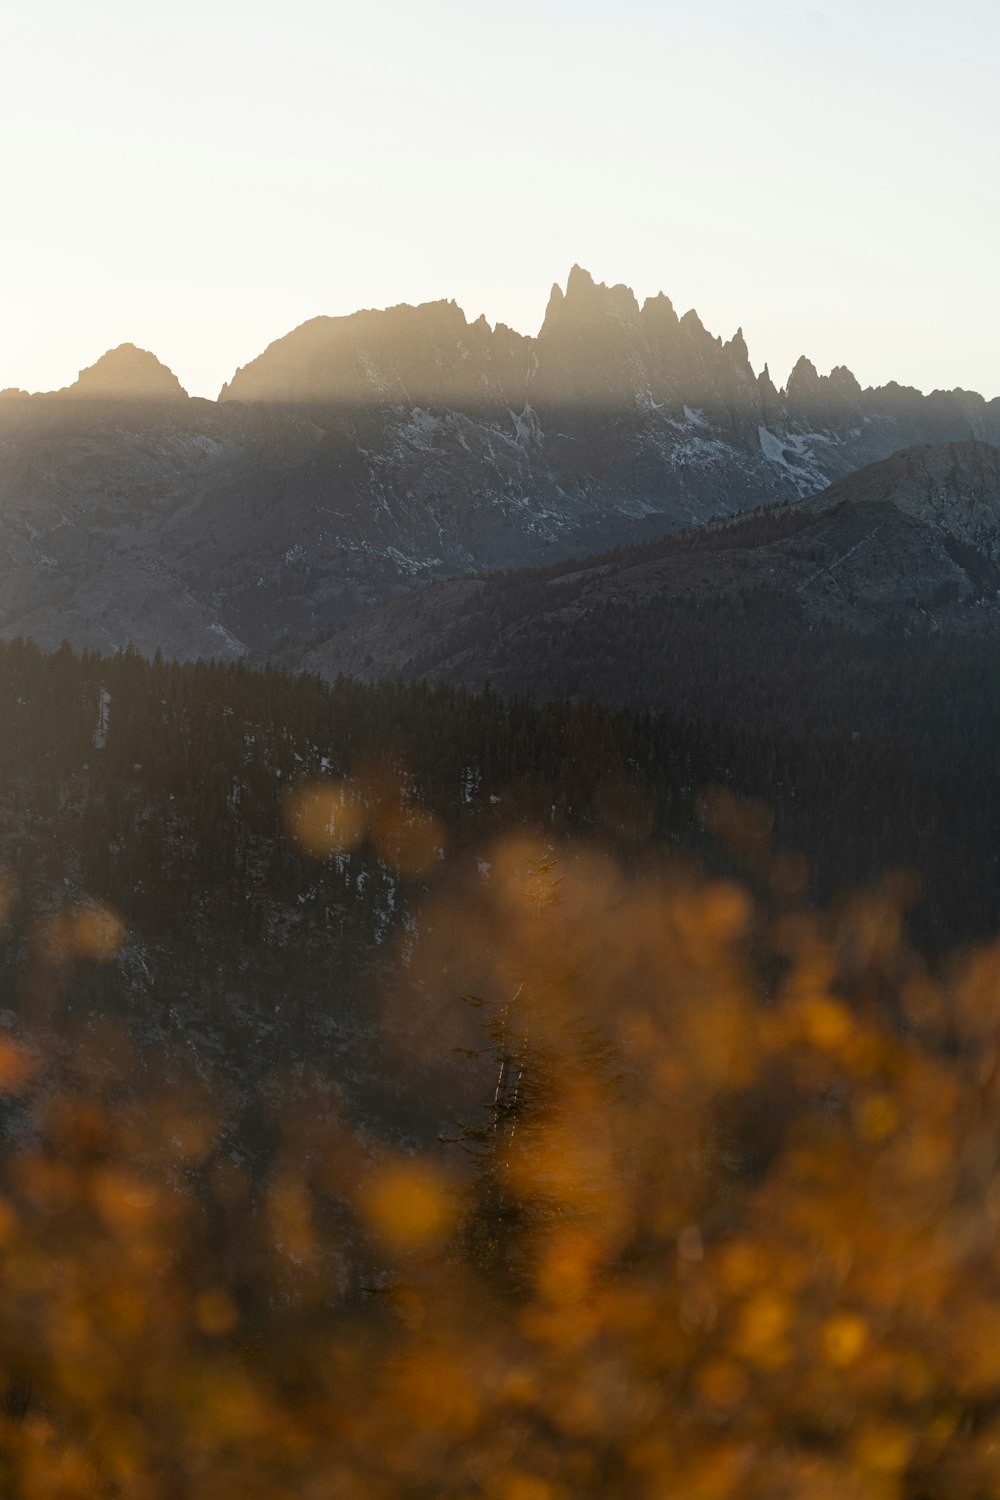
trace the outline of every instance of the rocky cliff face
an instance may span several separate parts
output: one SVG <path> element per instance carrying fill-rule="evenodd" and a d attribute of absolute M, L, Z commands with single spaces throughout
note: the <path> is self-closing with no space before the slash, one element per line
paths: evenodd
<path fill-rule="evenodd" d="M 314 319 L 276 342 L 233 376 L 216 403 L 188 398 L 174 376 L 150 354 L 126 344 L 104 356 L 65 391 L 41 397 L 9 392 L 0 401 L 0 633 L 109 649 L 129 643 L 187 656 L 269 652 L 282 637 L 324 634 L 373 603 L 440 577 L 553 560 L 656 535 L 767 503 L 805 497 L 861 466 L 914 443 L 1000 439 L 1000 403 L 966 392 L 922 394 L 894 385 L 867 391 L 842 367 L 823 377 L 803 358 L 780 392 L 766 369 L 755 376 L 741 331 L 724 343 L 661 295 L 640 305 L 626 286 L 606 287 L 575 266 L 564 289 L 554 288 L 541 330 L 535 339 L 467 318 L 452 301 Z"/>

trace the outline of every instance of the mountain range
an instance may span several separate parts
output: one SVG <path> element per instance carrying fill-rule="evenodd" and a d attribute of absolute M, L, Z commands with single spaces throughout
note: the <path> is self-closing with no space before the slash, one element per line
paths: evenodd
<path fill-rule="evenodd" d="M 131 1111 L 159 1077 L 176 1101 L 212 1099 L 214 1157 L 185 1168 L 184 1191 L 198 1196 L 219 1165 L 245 1182 L 245 1212 L 206 1210 L 222 1284 L 284 1313 L 295 1272 L 263 1282 L 258 1244 L 274 1218 L 270 1175 L 318 1161 L 305 1121 L 352 1128 L 360 1159 L 433 1148 L 497 1097 L 478 1020 L 507 1016 L 511 975 L 503 935 L 543 871 L 555 870 L 574 923 L 590 922 L 599 868 L 649 879 L 660 945 L 659 880 L 749 879 L 760 921 L 799 945 L 836 892 L 912 870 L 913 930 L 930 959 L 997 930 L 1000 693 L 1000 403 L 966 393 L 862 388 L 846 368 L 824 376 L 800 359 L 783 389 L 752 369 L 741 333 L 724 343 L 660 296 L 644 304 L 575 268 L 534 339 L 466 319 L 452 302 L 312 320 L 235 373 L 215 402 L 190 397 L 153 354 L 124 344 L 61 392 L 0 398 L 0 636 L 98 649 L 79 653 L 0 638 L 0 978 L 0 1063 L 8 1034 L 29 1050 L 36 1092 L 0 1108 L 0 1144 L 31 1147 L 47 1100 L 80 1076 Z M 875 1005 L 896 961 L 897 918 L 857 921 L 835 906 L 830 953 Z M 376 1260 L 328 1201 L 322 1275 L 367 1299 Z M 633 927 L 615 874 L 611 908 L 634 967 Z M 675 943 L 694 941 L 696 908 L 682 899 Z M 908 956 L 903 970 L 920 1002 L 922 969 Z M 527 966 L 548 965 L 529 936 Z"/>
<path fill-rule="evenodd" d="M 910 448 L 842 479 L 815 496 L 595 557 L 544 569 L 454 580 L 380 606 L 296 656 L 296 663 L 333 681 L 340 673 L 366 678 L 428 676 L 478 688 L 486 679 L 506 692 L 561 693 L 642 707 L 668 702 L 685 670 L 677 655 L 703 663 L 720 651 L 734 661 L 748 639 L 759 644 L 777 624 L 779 636 L 765 654 L 774 665 L 819 626 L 841 632 L 929 631 L 996 637 L 1000 634 L 1000 449 L 971 441 Z"/>
<path fill-rule="evenodd" d="M 627 287 L 602 285 L 574 266 L 564 291 L 555 286 L 537 338 L 467 318 L 452 301 L 307 321 L 236 372 L 215 401 L 188 397 L 173 374 L 151 354 L 126 344 L 106 354 L 63 391 L 41 394 L 7 391 L 0 398 L 0 634 L 112 651 L 129 645 L 182 658 L 268 655 L 290 640 L 325 638 L 368 608 L 436 580 L 513 567 L 542 566 L 809 496 L 902 448 L 933 443 L 1000 443 L 1000 403 L 966 391 L 922 393 L 896 384 L 864 390 L 844 366 L 823 376 L 803 357 L 779 391 L 766 369 L 755 374 L 740 330 L 727 342 L 707 332 L 694 311 L 679 317 L 663 294 L 640 305 Z"/>

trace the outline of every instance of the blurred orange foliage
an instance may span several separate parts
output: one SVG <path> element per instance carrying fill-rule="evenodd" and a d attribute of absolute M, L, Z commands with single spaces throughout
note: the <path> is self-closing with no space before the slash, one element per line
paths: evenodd
<path fill-rule="evenodd" d="M 522 836 L 486 851 L 489 878 L 445 877 L 409 969 L 413 983 L 444 991 L 434 1034 L 444 1046 L 466 982 L 477 994 L 490 1096 L 466 1146 L 415 1155 L 310 1121 L 309 1151 L 289 1143 L 262 1184 L 211 1151 L 217 1121 L 180 1095 L 116 1104 L 68 1083 L 54 1091 L 42 1034 L 0 1040 L 0 1090 L 21 1123 L 6 1141 L 0 1187 L 0 1491 L 29 1500 L 238 1496 L 243 1500 L 378 1500 L 394 1496 L 555 1500 L 584 1496 L 759 1500 L 978 1500 L 1000 1489 L 1000 948 L 959 958 L 944 975 L 930 974 L 904 941 L 902 882 L 820 914 L 806 905 L 805 870 L 792 856 L 758 860 L 769 826 L 765 811 L 716 796 L 705 815 L 756 860 L 770 886 L 766 900 L 733 883 L 628 874 L 598 849 L 559 849 Z M 443 832 L 404 797 L 337 784 L 295 792 L 287 807 L 289 835 L 320 857 L 368 835 L 405 870 L 440 862 Z M 36 942 L 38 964 L 107 959 L 124 939 L 114 915 L 90 907 L 54 918 Z"/>

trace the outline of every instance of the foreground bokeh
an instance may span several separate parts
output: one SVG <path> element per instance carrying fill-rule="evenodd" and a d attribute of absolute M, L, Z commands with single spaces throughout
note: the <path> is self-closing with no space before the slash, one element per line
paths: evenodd
<path fill-rule="evenodd" d="M 633 874 L 598 848 L 509 835 L 482 851 L 478 880 L 445 871 L 427 904 L 414 947 L 382 998 L 383 1046 L 433 1082 L 440 1058 L 462 1052 L 484 1102 L 434 1150 L 412 1151 L 319 1108 L 285 1108 L 275 1080 L 275 1147 L 257 1180 L 232 1159 L 210 1078 L 149 1079 L 145 1092 L 120 1086 L 122 1038 L 100 1027 L 68 1049 L 41 1021 L 8 1033 L 0 1051 L 5 1130 L 0 1235 L 3 1492 L 30 1500 L 70 1497 L 490 1497 L 525 1500 L 578 1496 L 992 1496 L 1000 1483 L 1000 1074 L 1000 951 L 988 947 L 930 972 L 905 942 L 903 912 L 913 884 L 900 878 L 820 913 L 808 905 L 804 862 L 770 852 L 762 811 L 715 793 L 701 814 L 752 866 L 752 887 L 676 874 Z M 65 910 L 37 935 L 32 962 L 41 985 L 111 960 L 124 935 L 112 912 L 93 906 Z M 322 858 L 361 830 L 350 787 L 310 784 L 287 802 L 288 832 Z M 375 805 L 380 836 L 406 863 L 424 860 L 433 825 L 418 807 L 402 822 Z"/>

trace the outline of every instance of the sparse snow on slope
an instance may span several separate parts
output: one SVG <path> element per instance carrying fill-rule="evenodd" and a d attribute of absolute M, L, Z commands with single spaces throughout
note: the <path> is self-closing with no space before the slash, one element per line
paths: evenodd
<path fill-rule="evenodd" d="M 111 693 L 103 687 L 99 691 L 99 697 L 97 721 L 94 733 L 93 743 L 95 749 L 106 749 L 110 720 L 110 710 L 112 699 Z"/>

